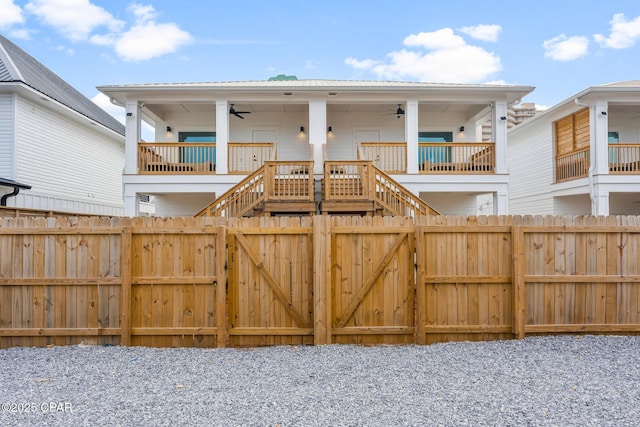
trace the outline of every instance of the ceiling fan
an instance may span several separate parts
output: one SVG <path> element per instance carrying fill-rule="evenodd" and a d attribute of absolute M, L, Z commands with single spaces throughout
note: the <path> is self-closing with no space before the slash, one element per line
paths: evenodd
<path fill-rule="evenodd" d="M 402 104 L 397 104 L 397 109 L 393 112 L 387 113 L 387 115 L 396 115 L 397 118 L 399 118 L 403 115 L 405 114 L 405 110 L 402 108 Z"/>
<path fill-rule="evenodd" d="M 241 119 L 245 119 L 244 118 L 241 114 L 249 114 L 252 112 L 246 111 L 236 111 L 234 107 L 234 104 L 230 104 L 229 114 L 232 115 L 233 115 Z"/>

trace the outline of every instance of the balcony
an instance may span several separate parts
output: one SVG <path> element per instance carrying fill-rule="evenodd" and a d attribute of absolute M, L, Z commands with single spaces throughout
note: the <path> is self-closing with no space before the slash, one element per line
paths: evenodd
<path fill-rule="evenodd" d="M 610 143 L 608 146 L 608 170 L 610 175 L 636 175 L 640 174 L 640 144 L 634 143 Z M 561 182 L 588 177 L 590 162 L 590 149 L 583 149 L 556 157 L 556 182 Z"/>
<path fill-rule="evenodd" d="M 418 171 L 422 174 L 493 174 L 495 169 L 495 144 L 490 142 L 480 143 L 466 143 L 456 142 L 454 143 L 419 143 L 418 152 Z M 403 142 L 363 142 L 358 145 L 358 159 L 370 161 L 382 171 L 392 174 L 407 174 L 407 145 Z"/>
<path fill-rule="evenodd" d="M 167 175 L 202 174 L 216 174 L 216 143 L 161 143 L 155 142 L 153 143 L 138 143 L 138 168 L 139 174 Z M 277 156 L 277 143 L 253 143 L 233 142 L 228 144 L 228 168 L 229 174 L 250 174 L 257 170 L 268 160 L 274 160 Z"/>
<path fill-rule="evenodd" d="M 612 143 L 608 145 L 609 167 L 610 174 L 640 174 L 640 144 L 620 143 Z"/>
<path fill-rule="evenodd" d="M 419 162 L 419 173 L 424 174 L 493 174 L 495 170 L 496 159 L 495 158 L 495 144 L 490 142 L 484 143 L 420 143 L 418 156 Z"/>

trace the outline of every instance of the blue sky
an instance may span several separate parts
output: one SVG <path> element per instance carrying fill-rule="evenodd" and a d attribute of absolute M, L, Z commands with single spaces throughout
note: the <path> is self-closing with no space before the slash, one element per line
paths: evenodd
<path fill-rule="evenodd" d="M 86 95 L 102 105 L 96 86 L 109 84 L 262 80 L 278 74 L 295 75 L 301 79 L 397 80 L 460 83 L 504 83 L 536 86 L 536 90 L 523 101 L 549 107 L 591 86 L 617 81 L 640 79 L 640 0 L 567 0 L 520 2 L 498 1 L 366 0 L 194 1 L 156 0 L 135 2 L 116 0 L 0 0 L 0 32 Z"/>

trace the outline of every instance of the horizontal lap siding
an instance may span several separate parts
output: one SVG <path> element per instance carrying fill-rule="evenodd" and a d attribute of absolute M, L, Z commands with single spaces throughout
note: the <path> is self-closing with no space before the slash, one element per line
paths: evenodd
<path fill-rule="evenodd" d="M 13 132 L 14 128 L 13 99 L 12 95 L 0 95 L 0 177 L 11 179 L 13 178 Z"/>
<path fill-rule="evenodd" d="M 41 208 L 62 210 L 66 207 L 78 208 L 82 213 L 109 213 L 115 215 L 114 208 L 122 208 L 122 170 L 124 163 L 124 145 L 117 139 L 108 137 L 92 129 L 88 122 L 84 125 L 42 107 L 22 98 L 17 98 L 16 135 L 16 180 L 29 184 L 33 187 L 21 200 L 30 200 L 29 195 L 51 200 L 57 206 L 32 206 Z"/>
<path fill-rule="evenodd" d="M 509 135 L 509 169 L 510 173 L 509 194 L 509 214 L 553 214 L 553 198 L 549 195 L 550 187 L 554 181 L 554 169 L 555 157 L 553 151 L 553 133 L 551 124 L 531 123 L 527 133 L 515 132 Z"/>

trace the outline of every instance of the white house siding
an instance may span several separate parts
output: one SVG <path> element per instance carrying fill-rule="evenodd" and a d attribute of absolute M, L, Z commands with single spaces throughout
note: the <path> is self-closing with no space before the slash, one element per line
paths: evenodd
<path fill-rule="evenodd" d="M 508 165 L 510 174 L 509 191 L 509 213 L 521 215 L 528 214 L 552 214 L 554 209 L 551 188 L 554 178 L 554 159 L 552 123 L 542 119 L 539 123 L 533 123 L 527 127 L 525 132 L 516 128 L 508 134 Z"/>
<path fill-rule="evenodd" d="M 591 215 L 591 202 L 589 194 L 579 194 L 579 195 L 556 197 L 554 199 L 554 214 L 559 215 Z"/>
<path fill-rule="evenodd" d="M 13 112 L 13 97 L 9 94 L 0 95 L 0 177 L 8 179 L 12 179 L 13 177 L 13 131 L 14 127 Z"/>
<path fill-rule="evenodd" d="M 25 203 L 24 207 L 71 211 L 80 213 L 114 215 L 122 214 L 123 209 L 121 176 L 124 164 L 124 146 L 122 142 L 94 130 L 89 122 L 79 123 L 18 96 L 17 100 L 16 129 L 16 180 L 31 185 L 32 189 L 16 198 L 14 204 Z"/>
<path fill-rule="evenodd" d="M 451 192 L 443 193 L 434 193 L 420 192 L 420 198 L 426 202 L 441 214 L 446 215 L 477 215 L 477 197 L 472 194 Z"/>
<path fill-rule="evenodd" d="M 215 200 L 215 195 L 210 193 L 196 193 L 186 194 L 168 193 L 166 194 L 153 196 L 153 200 L 155 205 L 155 216 L 169 217 L 174 216 L 192 216 L 210 204 Z"/>

